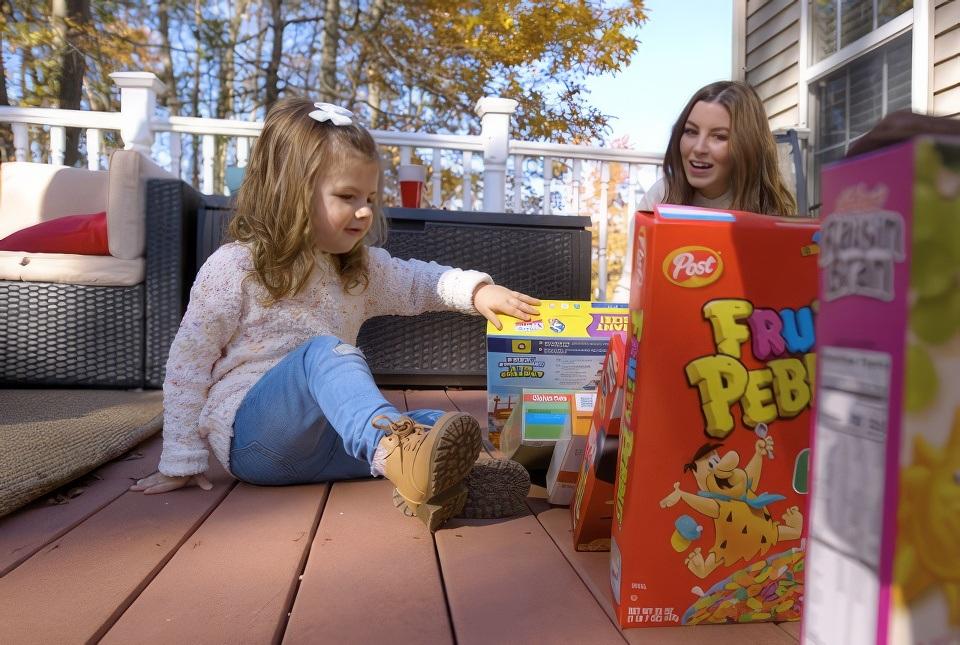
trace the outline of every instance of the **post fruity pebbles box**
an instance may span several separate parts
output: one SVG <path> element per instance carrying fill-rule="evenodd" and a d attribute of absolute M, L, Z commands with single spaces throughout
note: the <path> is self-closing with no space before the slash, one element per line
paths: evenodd
<path fill-rule="evenodd" d="M 488 419 L 487 438 L 498 448 L 500 434 L 514 407 L 520 404 L 523 389 L 530 389 L 595 391 L 610 335 L 626 333 L 627 323 L 626 305 L 621 303 L 543 300 L 539 308 L 541 315 L 527 322 L 504 315 L 499 316 L 504 329 L 499 330 L 489 322 L 487 326 L 487 375 Z"/>
<path fill-rule="evenodd" d="M 624 406 L 621 428 L 611 541 L 611 585 L 620 626 L 633 627 L 799 620 L 803 588 L 803 547 L 810 412 L 815 372 L 814 331 L 817 285 L 818 224 L 813 220 L 661 205 L 652 213 L 637 214 Z"/>
<path fill-rule="evenodd" d="M 820 364 L 813 452 L 807 595 L 802 640 L 806 643 L 843 643 L 847 645 L 960 643 L 960 140 L 918 139 L 830 165 L 823 171 L 820 311 L 817 320 Z"/>

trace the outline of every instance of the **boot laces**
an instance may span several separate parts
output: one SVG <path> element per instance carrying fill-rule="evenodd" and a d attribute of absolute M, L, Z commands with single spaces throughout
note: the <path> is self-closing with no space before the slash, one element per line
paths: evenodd
<path fill-rule="evenodd" d="M 405 439 L 415 432 L 419 429 L 425 432 L 429 430 L 430 426 L 417 423 L 408 417 L 402 417 L 396 420 L 392 420 L 385 415 L 379 415 L 372 420 L 371 424 L 376 428 L 383 431 L 388 435 L 396 435 L 400 440 Z"/>
<path fill-rule="evenodd" d="M 386 436 L 395 435 L 397 438 L 397 444 L 391 450 L 388 456 L 398 449 L 400 450 L 400 460 L 401 468 L 403 468 L 404 451 L 404 447 L 411 449 L 420 443 L 413 444 L 407 439 L 418 430 L 422 430 L 423 432 L 420 437 L 420 441 L 424 439 L 430 427 L 422 424 L 417 423 L 408 417 L 404 416 L 396 420 L 392 420 L 385 415 L 379 415 L 372 420 L 371 425 L 379 430 L 383 430 Z"/>

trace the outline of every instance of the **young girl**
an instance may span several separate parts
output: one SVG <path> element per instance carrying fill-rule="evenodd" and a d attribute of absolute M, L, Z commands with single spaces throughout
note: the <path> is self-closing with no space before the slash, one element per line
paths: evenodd
<path fill-rule="evenodd" d="M 692 96 L 673 126 L 663 164 L 664 177 L 656 182 L 640 201 L 638 210 L 651 211 L 656 204 L 664 203 L 720 209 L 729 209 L 783 216 L 797 214 L 796 201 L 783 180 L 778 168 L 776 146 L 761 100 L 749 84 L 733 81 L 721 81 L 706 85 Z M 626 302 L 629 298 L 634 221 L 631 216 L 628 232 L 627 257 L 622 275 L 614 291 L 614 300 Z"/>
<path fill-rule="evenodd" d="M 233 241 L 217 250 L 201 268 L 191 292 L 189 305 L 170 351 L 164 385 L 164 442 L 158 473 L 137 482 L 132 488 L 151 495 L 191 485 L 212 487 L 206 476 L 209 450 L 239 480 L 260 485 L 297 484 L 381 475 L 393 482 L 408 514 L 416 514 L 433 530 L 463 509 L 467 493 L 463 483 L 480 451 L 479 423 L 467 414 L 422 410 L 403 415 L 379 393 L 356 340 L 361 323 L 378 315 L 411 315 L 443 309 L 482 314 L 499 327 L 498 312 L 528 320 L 540 301 L 494 284 L 488 275 L 415 260 L 400 261 L 374 245 L 382 242 L 387 225 L 380 209 L 382 174 L 376 142 L 347 109 L 288 98 L 270 109 L 238 195 L 236 214 L 229 227 Z"/>

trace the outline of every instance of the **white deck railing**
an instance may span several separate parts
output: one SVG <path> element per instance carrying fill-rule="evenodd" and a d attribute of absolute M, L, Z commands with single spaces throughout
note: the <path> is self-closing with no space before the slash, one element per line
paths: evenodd
<path fill-rule="evenodd" d="M 637 199 L 659 175 L 663 156 L 614 148 L 510 140 L 510 119 L 517 104 L 513 100 L 487 96 L 478 101 L 476 110 L 481 119 L 481 135 L 458 135 L 375 131 L 371 133 L 384 150 L 388 164 L 407 163 L 414 158 L 429 167 L 430 205 L 457 210 L 591 216 L 597 231 L 598 280 L 595 297 L 607 292 L 607 256 L 611 167 L 618 164 L 625 183 L 613 188 L 621 193 L 623 218 L 635 211 Z M 121 112 L 102 112 L 40 108 L 0 107 L 0 123 L 11 123 L 16 160 L 63 164 L 67 127 L 83 128 L 87 168 L 105 169 L 110 148 L 122 147 L 142 151 L 179 176 L 185 176 L 183 135 L 201 138 L 197 157 L 188 159 L 199 178 L 199 191 L 209 194 L 229 190 L 217 181 L 215 160 L 218 137 L 226 147 L 226 156 L 237 169 L 247 164 L 251 140 L 259 135 L 263 122 L 156 115 L 156 96 L 164 87 L 153 73 L 123 72 L 110 75 L 121 90 Z M 386 169 L 388 194 L 396 194 L 394 167 Z"/>

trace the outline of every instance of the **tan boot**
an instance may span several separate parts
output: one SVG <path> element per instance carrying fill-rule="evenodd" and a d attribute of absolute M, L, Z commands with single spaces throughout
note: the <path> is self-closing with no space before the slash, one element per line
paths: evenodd
<path fill-rule="evenodd" d="M 384 474 L 396 487 L 397 492 L 407 507 L 427 525 L 433 532 L 448 519 L 461 512 L 466 501 L 466 489 L 461 482 L 470 471 L 480 451 L 480 430 L 478 422 L 470 415 L 458 412 L 443 414 L 432 428 L 418 424 L 408 417 L 402 417 L 396 421 L 391 421 L 386 417 L 377 417 L 372 424 L 387 433 L 381 440 L 380 446 L 387 451 L 383 467 Z"/>
<path fill-rule="evenodd" d="M 530 512 L 525 502 L 531 486 L 530 474 L 520 463 L 510 460 L 489 458 L 482 454 L 463 481 L 463 485 L 466 489 L 466 500 L 461 510 L 457 512 L 456 517 L 475 519 L 492 519 L 509 517 Z M 395 489 L 393 497 L 394 505 L 410 517 L 414 514 L 407 506 L 403 497 Z"/>

